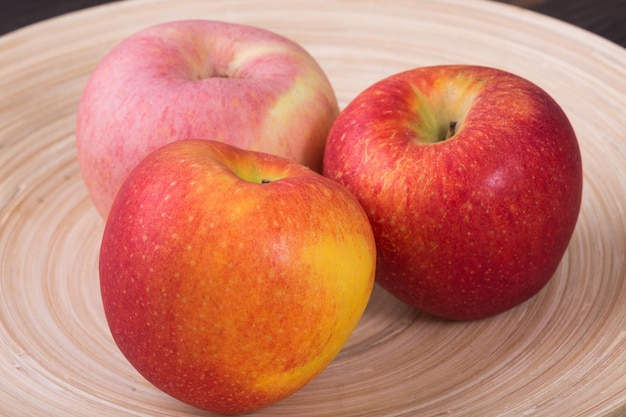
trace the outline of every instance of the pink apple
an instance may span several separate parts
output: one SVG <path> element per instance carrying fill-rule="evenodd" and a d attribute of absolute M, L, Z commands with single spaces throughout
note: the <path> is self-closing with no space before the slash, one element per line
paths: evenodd
<path fill-rule="evenodd" d="M 129 174 L 112 206 L 106 224 L 100 254 L 100 278 L 103 303 L 112 336 L 130 363 L 150 382 L 173 397 L 204 410 L 227 414 L 249 412 L 279 401 L 307 384 L 333 360 L 350 336 L 363 313 L 373 288 L 376 258 L 374 236 L 366 214 L 354 196 L 337 183 L 301 165 L 278 156 L 239 149 L 223 143 L 204 140 L 173 141 L 151 153 Z"/>
<path fill-rule="evenodd" d="M 174 140 L 195 138 L 218 140 L 238 147 L 275 154 L 296 161 L 321 172 L 324 145 L 330 128 L 338 113 L 337 100 L 328 79 L 315 59 L 299 45 L 286 38 L 259 28 L 217 21 L 185 20 L 169 22 L 144 29 L 121 42 L 100 62 L 87 83 L 78 107 L 76 133 L 77 149 L 80 166 L 88 191 L 99 213 L 105 218 L 115 195 L 121 184 L 132 168 L 151 151 Z"/>
<path fill-rule="evenodd" d="M 538 292 L 553 276 L 573 234 L 580 208 L 583 182 L 581 156 L 573 128 L 559 105 L 542 88 L 520 77 L 494 68 L 458 65 L 419 68 L 391 76 L 376 83 L 357 96 L 340 114 L 329 135 L 324 160 L 324 174 L 340 182 L 356 195 L 368 214 L 375 234 L 378 252 L 377 282 L 400 299 L 420 310 L 441 317 L 458 320 L 478 319 L 497 314 L 518 305 Z"/>

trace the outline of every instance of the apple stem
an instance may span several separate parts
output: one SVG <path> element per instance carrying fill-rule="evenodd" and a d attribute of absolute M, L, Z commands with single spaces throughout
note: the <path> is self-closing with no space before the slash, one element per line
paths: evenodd
<path fill-rule="evenodd" d="M 271 182 L 271 180 L 267 179 L 262 179 L 261 182 L 261 184 L 267 184 Z"/>
<path fill-rule="evenodd" d="M 457 127 L 457 121 L 450 121 L 448 129 L 446 136 L 446 139 L 448 139 L 455 135 Z"/>

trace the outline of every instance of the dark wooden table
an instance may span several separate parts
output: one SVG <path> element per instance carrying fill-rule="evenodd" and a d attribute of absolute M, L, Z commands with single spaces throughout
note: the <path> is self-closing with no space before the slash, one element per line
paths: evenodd
<path fill-rule="evenodd" d="M 573 24 L 604 37 L 626 48 L 626 0 L 496 0 L 504 3 L 508 3 L 533 10 Z"/>
<path fill-rule="evenodd" d="M 566 21 L 602 36 L 626 48 L 626 0 L 493 0 L 533 10 Z M 44 19 L 106 2 L 101 0 L 4 0 L 0 6 L 0 35 L 19 28 Z"/>

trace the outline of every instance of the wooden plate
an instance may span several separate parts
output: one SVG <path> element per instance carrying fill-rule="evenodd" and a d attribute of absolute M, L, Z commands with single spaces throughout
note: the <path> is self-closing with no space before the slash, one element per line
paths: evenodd
<path fill-rule="evenodd" d="M 583 207 L 575 235 L 555 277 L 540 294 L 517 308 L 493 318 L 471 323 L 452 323 L 426 318 L 377 289 L 362 321 L 343 351 L 325 372 L 294 396 L 254 414 L 260 416 L 490 416 L 501 415 L 566 416 L 623 415 L 626 411 L 626 91 L 626 50 L 591 34 L 549 18 L 498 3 L 460 0 L 382 1 L 190 0 L 138 0 L 115 3 L 50 20 L 0 37 L 0 414 L 8 416 L 183 416 L 204 414 L 157 391 L 134 371 L 114 346 L 104 319 L 98 290 L 97 255 L 103 226 L 84 189 L 74 150 L 75 107 L 88 75 L 107 51 L 123 38 L 148 25 L 178 18 L 210 18 L 256 25 L 281 33 L 303 44 L 325 68 L 343 106 L 365 87 L 384 76 L 417 66 L 447 63 L 470 63 L 501 67 L 537 82 L 560 102 L 577 130 L 583 154 L 585 174 Z"/>

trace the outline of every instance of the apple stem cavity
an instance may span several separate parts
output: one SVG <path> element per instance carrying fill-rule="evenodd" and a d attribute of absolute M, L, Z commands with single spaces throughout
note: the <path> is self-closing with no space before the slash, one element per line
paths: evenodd
<path fill-rule="evenodd" d="M 273 182 L 269 179 L 262 179 L 261 182 L 261 184 L 267 184 Z"/>
<path fill-rule="evenodd" d="M 457 130 L 457 126 L 458 122 L 456 121 L 450 121 L 446 135 L 444 140 L 449 139 L 454 136 Z"/>
<path fill-rule="evenodd" d="M 458 121 L 453 120 L 448 123 L 447 127 L 443 125 L 439 128 L 437 134 L 436 132 L 435 140 L 427 141 L 429 143 L 435 143 L 442 142 L 451 138 L 455 135 L 458 129 Z"/>

